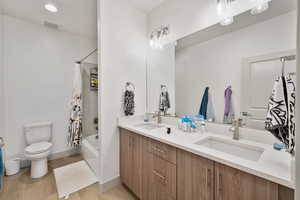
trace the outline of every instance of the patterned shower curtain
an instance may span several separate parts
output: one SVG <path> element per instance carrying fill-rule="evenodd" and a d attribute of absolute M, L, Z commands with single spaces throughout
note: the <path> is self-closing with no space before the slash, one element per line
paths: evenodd
<path fill-rule="evenodd" d="M 73 147 L 78 147 L 81 145 L 82 137 L 82 129 L 83 131 L 82 124 L 82 78 L 80 64 L 76 63 L 75 68 L 74 74 L 73 91 L 71 103 L 71 108 L 70 115 L 68 132 L 69 132 L 68 140 L 68 144 Z"/>
<path fill-rule="evenodd" d="M 265 129 L 269 131 L 277 138 L 288 147 L 288 151 L 292 154 L 296 153 L 295 152 L 295 114 L 296 92 L 295 94 L 296 89 L 296 85 L 294 81 L 289 77 L 280 77 L 276 79 L 272 92 L 272 94 L 269 100 L 267 117 L 265 124 Z"/>

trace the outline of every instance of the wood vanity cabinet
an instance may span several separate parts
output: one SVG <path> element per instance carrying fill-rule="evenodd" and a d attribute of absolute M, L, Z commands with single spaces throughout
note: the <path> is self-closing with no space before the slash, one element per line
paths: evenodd
<path fill-rule="evenodd" d="M 120 174 L 121 180 L 137 197 L 141 198 L 142 182 L 142 137 L 138 135 L 124 129 L 121 129 L 120 140 Z"/>
<path fill-rule="evenodd" d="M 213 161 L 194 154 L 137 134 L 121 128 L 120 141 L 120 162 L 121 180 L 140 200 L 236 200 L 294 200 L 294 190 L 288 188 L 264 179 L 239 170 Z"/>
<path fill-rule="evenodd" d="M 214 200 L 214 162 L 191 153 L 181 150 L 177 150 L 177 179 L 178 183 L 177 190 L 177 198 L 181 200 Z"/>
<path fill-rule="evenodd" d="M 258 177 L 224 165 L 215 162 L 215 200 L 278 200 L 278 184 L 274 183 Z"/>
<path fill-rule="evenodd" d="M 228 166 L 203 158 L 200 156 L 178 149 L 177 154 L 177 199 L 184 200 L 294 200 L 294 194 L 293 190 L 261 178 Z"/>

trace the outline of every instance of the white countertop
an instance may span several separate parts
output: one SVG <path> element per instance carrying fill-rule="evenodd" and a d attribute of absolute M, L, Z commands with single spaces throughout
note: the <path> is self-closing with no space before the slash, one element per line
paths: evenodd
<path fill-rule="evenodd" d="M 245 159 L 219 151 L 203 146 L 195 144 L 197 142 L 211 136 L 223 139 L 231 139 L 231 137 L 224 135 L 207 132 L 205 133 L 187 133 L 180 130 L 175 125 L 166 124 L 162 124 L 173 129 L 169 136 L 166 132 L 166 128 L 159 128 L 151 130 L 148 130 L 142 127 L 135 126 L 144 122 L 140 119 L 135 119 L 119 119 L 119 127 L 132 131 L 136 133 L 162 142 L 193 153 L 206 158 L 226 165 L 257 176 L 282 185 L 294 189 L 296 184 L 291 179 L 291 156 L 287 153 L 274 150 L 272 145 L 252 141 L 243 139 L 239 140 L 240 143 L 246 144 L 263 148 L 265 150 L 257 162 Z"/>

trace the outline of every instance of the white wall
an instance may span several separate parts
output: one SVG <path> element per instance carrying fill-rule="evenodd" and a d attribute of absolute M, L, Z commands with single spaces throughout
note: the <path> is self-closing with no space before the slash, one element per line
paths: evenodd
<path fill-rule="evenodd" d="M 166 42 L 170 42 L 175 41 L 183 37 L 218 23 L 220 21 L 220 17 L 217 12 L 217 5 L 216 0 L 184 0 L 186 1 L 178 0 L 166 0 L 159 6 L 151 11 L 149 15 L 148 22 L 148 30 L 149 34 L 152 30 L 156 29 L 162 25 L 170 25 L 171 31 L 169 36 Z M 255 1 L 247 0 L 240 0 L 233 3 L 232 13 L 236 15 L 240 14 L 252 8 Z"/>
<path fill-rule="evenodd" d="M 148 91 L 148 108 L 147 112 L 157 112 L 159 107 L 159 100 L 161 89 L 161 85 L 166 85 L 168 89 L 170 101 L 170 105 L 171 107 L 168 111 L 168 113 L 173 114 L 175 113 L 175 47 L 173 43 L 167 45 L 161 50 L 154 49 L 149 49 L 147 56 L 147 63 L 148 69 L 147 67 Z"/>
<path fill-rule="evenodd" d="M 146 34 L 146 15 L 132 6 L 127 1 L 121 0 L 101 0 L 99 5 L 100 7 L 100 14 L 99 18 L 100 24 L 100 31 L 98 37 L 100 40 L 100 76 L 100 86 L 99 95 L 101 117 L 101 144 L 100 179 L 102 183 L 113 179 L 119 177 L 119 134 L 117 126 L 117 117 L 122 116 L 121 105 L 121 98 L 127 81 L 134 83 L 136 88 L 135 94 L 136 108 L 136 114 L 144 114 L 146 109 L 146 88 L 145 84 L 146 76 L 146 50 L 148 44 Z"/>
<path fill-rule="evenodd" d="M 6 147 L 8 156 L 23 152 L 24 148 L 24 138 L 22 130 L 22 126 L 27 123 L 49 120 L 54 122 L 53 139 L 54 144 L 53 153 L 60 152 L 67 150 L 67 132 L 69 112 L 69 105 L 72 89 L 74 62 L 83 57 L 96 47 L 96 41 L 84 38 L 76 35 L 47 28 L 37 24 L 29 23 L 25 21 L 7 16 L 4 16 L 4 63 L 5 105 L 5 119 Z"/>
<path fill-rule="evenodd" d="M 0 137 L 4 137 L 4 124 L 5 126 L 4 119 L 4 84 L 3 80 L 4 76 L 3 72 L 3 15 L 1 14 L 2 10 L 2 9 L 0 6 Z M 1 3 L 0 5 L 1 6 Z"/>
<path fill-rule="evenodd" d="M 298 59 L 300 57 L 300 39 L 299 35 L 300 33 L 300 14 L 299 12 L 300 8 L 300 4 L 298 1 L 297 20 L 297 56 Z M 300 170 L 296 170 L 296 184 L 295 199 L 300 199 Z M 300 105 L 300 101 L 298 97 L 296 100 L 296 121 L 296 131 L 297 133 L 300 129 L 300 119 L 299 115 L 300 111 L 299 112 Z M 299 94 L 300 94 L 300 86 L 299 88 L 300 78 L 299 74 L 300 72 L 300 62 L 297 58 L 297 72 L 296 73 L 298 74 L 297 79 L 297 84 L 296 93 Z M 299 169 L 300 167 L 300 152 L 299 148 L 297 149 L 296 150 L 296 169 Z M 300 134 L 296 134 L 296 145 L 299 145 L 300 143 Z"/>
<path fill-rule="evenodd" d="M 240 114 L 240 98 L 242 67 L 242 59 L 281 51 L 296 49 L 296 12 L 289 13 L 269 20 L 222 36 L 209 41 L 191 46 L 180 50 L 176 52 L 176 111 L 179 115 L 190 114 L 196 114 L 199 110 L 204 88 L 209 85 L 212 96 L 217 119 L 218 122 L 222 122 L 224 109 L 224 90 L 228 85 L 232 85 L 233 89 L 233 99 L 236 115 Z"/>

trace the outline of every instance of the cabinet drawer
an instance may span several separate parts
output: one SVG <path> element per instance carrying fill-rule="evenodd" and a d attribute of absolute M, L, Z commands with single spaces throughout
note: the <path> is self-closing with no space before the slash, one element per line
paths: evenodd
<path fill-rule="evenodd" d="M 150 139 L 148 139 L 148 152 L 149 152 L 159 157 L 176 165 L 177 159 L 176 152 L 176 148 L 166 144 L 162 143 L 161 142 Z"/>
<path fill-rule="evenodd" d="M 152 167 L 150 172 L 151 182 L 152 187 L 150 197 L 151 200 L 164 200 L 171 199 L 175 200 L 176 198 L 177 193 L 176 186 L 176 166 L 173 164 L 159 157 L 152 154 L 151 156 L 152 158 Z"/>

